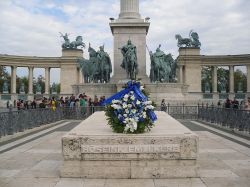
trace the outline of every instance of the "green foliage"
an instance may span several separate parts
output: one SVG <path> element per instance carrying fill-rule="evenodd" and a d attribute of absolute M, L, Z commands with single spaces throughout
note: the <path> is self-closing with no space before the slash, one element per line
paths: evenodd
<path fill-rule="evenodd" d="M 119 133 L 124 133 L 125 125 L 122 123 L 120 121 L 116 115 L 115 116 L 114 109 L 110 106 L 112 105 L 108 105 L 105 110 L 105 114 L 107 117 L 108 125 L 111 127 L 114 132 Z M 152 122 L 149 117 L 147 117 L 144 122 L 138 122 L 137 130 L 132 133 L 130 132 L 127 134 L 138 134 L 143 133 L 147 131 L 150 131 L 152 127 L 153 129 L 154 124 Z"/>
<path fill-rule="evenodd" d="M 9 94 L 10 92 L 10 86 L 11 80 L 10 82 L 11 78 L 10 75 L 7 71 L 5 66 L 0 66 L 0 94 L 2 92 L 4 80 L 5 81 L 6 79 L 9 86 Z"/>
<path fill-rule="evenodd" d="M 20 93 L 19 92 L 21 85 L 22 82 L 24 85 L 24 89 L 25 93 L 28 93 L 28 86 L 29 84 L 28 77 L 17 77 L 16 82 L 16 93 Z"/>
<path fill-rule="evenodd" d="M 242 91 L 245 92 L 247 91 L 247 75 L 242 72 L 241 70 L 237 69 L 234 73 L 234 79 L 235 85 L 234 90 L 236 94 L 238 90 L 239 92 L 239 84 L 242 83 Z"/>
<path fill-rule="evenodd" d="M 221 86 L 223 79 L 226 79 L 226 90 L 228 93 L 229 89 L 229 70 L 221 67 L 220 66 L 217 70 L 217 80 L 218 86 L 217 84 L 218 92 L 222 91 L 221 90 L 220 84 Z M 243 92 L 246 92 L 247 82 L 246 74 L 244 74 L 241 70 L 237 69 L 234 73 L 234 83 L 235 87 L 234 88 L 235 94 L 238 90 L 238 86 L 240 82 L 242 83 L 243 87 Z M 212 92 L 212 71 L 213 71 L 212 67 L 204 66 L 202 69 L 202 83 L 201 81 L 202 86 L 202 90 L 204 93 L 205 89 L 205 84 L 207 81 L 210 85 L 211 89 Z"/>

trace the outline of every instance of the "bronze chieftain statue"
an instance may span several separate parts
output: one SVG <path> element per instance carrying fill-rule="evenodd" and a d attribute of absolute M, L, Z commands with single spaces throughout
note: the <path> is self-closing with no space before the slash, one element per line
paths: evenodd
<path fill-rule="evenodd" d="M 127 78 L 132 79 L 136 79 L 136 75 L 138 74 L 138 70 L 137 55 L 137 51 L 136 46 L 132 44 L 131 40 L 129 39 L 126 45 L 125 44 L 122 48 L 118 48 L 120 49 L 123 56 L 123 60 L 121 66 L 124 70 L 125 69 L 127 74 Z"/>
<path fill-rule="evenodd" d="M 167 55 L 160 49 L 161 45 L 157 48 L 155 53 L 154 53 L 151 51 L 149 51 L 151 63 L 150 78 L 151 82 L 175 82 L 176 75 L 176 71 L 177 65 L 175 60 L 173 59 L 171 54 L 167 54 Z"/>
<path fill-rule="evenodd" d="M 108 54 L 104 50 L 104 46 L 100 46 L 100 50 L 96 52 L 96 50 L 89 45 L 88 51 L 89 53 L 89 60 L 83 58 L 79 58 L 77 61 L 79 64 L 82 71 L 85 83 L 108 83 L 110 80 L 110 75 L 112 72 L 112 66 L 110 58 Z"/>
<path fill-rule="evenodd" d="M 192 47 L 199 48 L 201 46 L 201 42 L 200 44 L 198 33 L 194 32 L 191 30 L 189 34 L 189 38 L 182 38 L 180 34 L 176 34 L 175 37 L 178 40 L 177 45 L 179 47 Z"/>

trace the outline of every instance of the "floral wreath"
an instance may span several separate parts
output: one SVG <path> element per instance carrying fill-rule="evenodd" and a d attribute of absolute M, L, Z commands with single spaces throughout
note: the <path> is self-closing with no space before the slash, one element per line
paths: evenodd
<path fill-rule="evenodd" d="M 111 103 L 106 106 L 105 114 L 107 115 L 108 125 L 110 125 L 114 132 L 121 133 L 132 133 L 136 134 L 138 133 L 142 133 L 146 131 L 150 131 L 153 126 L 154 126 L 154 122 L 157 118 L 154 112 L 154 107 L 152 101 L 148 100 L 147 94 L 144 90 L 143 86 L 140 85 L 140 82 L 132 81 L 129 81 L 125 87 L 125 90 L 121 91 L 121 94 L 117 93 L 116 95 L 121 96 L 116 99 L 112 99 Z"/>

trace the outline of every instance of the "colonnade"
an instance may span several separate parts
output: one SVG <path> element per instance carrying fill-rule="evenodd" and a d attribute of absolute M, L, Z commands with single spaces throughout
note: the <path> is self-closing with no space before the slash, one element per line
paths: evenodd
<path fill-rule="evenodd" d="M 10 86 L 11 94 L 16 94 L 16 82 L 17 70 L 17 66 L 10 66 L 11 68 L 11 84 Z M 33 94 L 33 80 L 34 68 L 33 66 L 29 66 L 28 69 L 29 73 L 28 74 L 28 94 Z M 52 68 L 46 67 L 45 70 L 45 93 L 43 94 L 50 94 L 50 69 Z"/>
<path fill-rule="evenodd" d="M 218 82 L 218 73 L 217 75 L 218 66 L 212 66 L 212 91 L 213 93 L 217 93 L 218 91 L 218 86 L 217 88 Z M 234 81 L 234 65 L 229 65 L 229 93 L 234 93 L 235 84 Z M 178 79 L 179 83 L 186 83 L 184 76 L 185 67 L 184 65 L 180 65 L 179 68 L 179 75 Z M 250 65 L 246 65 L 247 73 L 247 93 L 250 93 Z"/>

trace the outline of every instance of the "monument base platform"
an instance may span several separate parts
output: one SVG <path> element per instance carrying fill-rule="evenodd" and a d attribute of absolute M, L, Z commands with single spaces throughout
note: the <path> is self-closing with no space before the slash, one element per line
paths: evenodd
<path fill-rule="evenodd" d="M 112 132 L 112 129 L 108 126 L 104 112 L 96 112 L 94 114 L 68 133 L 62 139 L 62 147 L 64 162 L 60 172 L 61 177 L 98 178 L 118 178 L 129 179 L 152 178 L 173 178 L 198 177 L 196 161 L 198 152 L 198 136 L 170 116 L 163 112 L 157 112 L 158 119 L 152 131 L 142 134 L 121 134 Z"/>
<path fill-rule="evenodd" d="M 146 88 L 146 91 L 151 94 L 150 95 L 151 100 L 152 100 L 158 104 L 160 104 L 162 99 L 166 99 L 167 97 L 167 102 L 171 102 L 171 100 L 176 101 L 186 101 L 184 100 L 188 98 L 188 85 L 177 83 L 148 83 L 146 84 L 143 82 Z M 128 80 L 124 80 L 124 82 L 120 82 L 116 84 L 107 83 L 107 84 L 98 83 L 80 84 L 74 85 L 72 86 L 73 92 L 76 95 L 83 93 L 93 98 L 96 94 L 98 97 L 102 96 L 106 96 L 106 99 L 107 98 L 122 90 L 124 85 L 126 84 Z"/>

